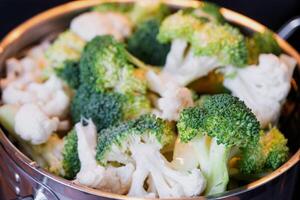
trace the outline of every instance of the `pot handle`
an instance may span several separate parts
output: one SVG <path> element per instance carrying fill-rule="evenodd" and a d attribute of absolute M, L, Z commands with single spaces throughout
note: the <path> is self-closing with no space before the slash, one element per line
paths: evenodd
<path fill-rule="evenodd" d="M 292 19 L 285 24 L 278 30 L 278 34 L 281 38 L 286 39 L 288 39 L 295 31 L 297 29 L 300 27 L 300 16 L 299 16 L 297 17 L 296 17 Z"/>

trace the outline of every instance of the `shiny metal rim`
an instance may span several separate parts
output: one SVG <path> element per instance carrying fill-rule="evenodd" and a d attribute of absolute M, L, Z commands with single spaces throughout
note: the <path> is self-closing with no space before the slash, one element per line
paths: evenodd
<path fill-rule="evenodd" d="M 38 26 L 39 23 L 48 19 L 56 17 L 68 12 L 75 11 L 81 9 L 85 9 L 104 2 L 134 2 L 134 0 L 80 0 L 64 4 L 44 12 L 32 18 L 19 26 L 9 33 L 0 43 L 0 54 L 3 53 L 6 48 L 16 40 L 31 27 Z M 15 147 L 4 134 L 2 130 L 0 130 L 0 140 L 9 154 L 15 156 L 16 160 L 23 163 L 42 174 L 66 186 L 95 195 L 100 196 L 117 199 L 122 199 L 127 200 L 132 199 L 141 200 L 141 198 L 135 198 L 104 192 L 94 189 L 76 185 L 69 181 L 54 175 L 40 168 L 32 161 Z M 231 196 L 235 194 L 241 193 L 247 190 L 251 190 L 262 185 L 279 176 L 300 161 L 300 148 L 285 164 L 270 174 L 245 186 L 224 193 L 225 196 Z M 251 19 L 245 16 L 230 10 L 223 8 L 220 10 L 227 20 L 248 28 L 258 32 L 263 32 L 266 28 L 266 27 Z M 284 40 L 277 35 L 275 36 L 282 49 L 297 60 L 299 68 L 300 62 L 300 55 L 295 49 Z M 192 1 L 176 0 L 164 0 L 165 3 L 174 7 L 197 7 L 202 2 L 191 0 Z M 187 199 L 196 199 L 194 198 L 184 198 Z M 203 197 L 197 197 L 198 199 Z"/>

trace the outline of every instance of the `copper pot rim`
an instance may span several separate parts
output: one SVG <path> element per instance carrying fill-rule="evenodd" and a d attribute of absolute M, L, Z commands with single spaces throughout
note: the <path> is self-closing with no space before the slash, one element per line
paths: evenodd
<path fill-rule="evenodd" d="M 35 16 L 21 24 L 4 37 L 0 44 L 0 56 L 4 51 L 4 50 L 18 38 L 22 36 L 26 31 L 32 27 L 37 26 L 41 22 L 63 14 L 81 9 L 86 9 L 99 4 L 107 2 L 116 2 L 131 3 L 136 1 L 134 0 L 78 0 L 61 5 L 45 11 Z M 15 160 L 25 164 L 37 172 L 65 186 L 71 187 L 80 191 L 99 196 L 116 199 L 133 200 L 141 200 L 145 198 L 137 198 L 106 192 L 91 188 L 79 185 L 76 185 L 70 181 L 55 175 L 39 167 L 35 162 L 31 160 L 12 144 L 12 143 L 0 128 L 0 141 L 4 146 L 7 151 L 11 153 Z M 284 164 L 279 168 L 271 173 L 247 185 L 215 195 L 218 197 L 223 197 L 230 196 L 254 189 L 281 175 L 299 162 L 300 158 L 300 147 L 297 152 Z M 225 8 L 221 8 L 221 11 L 226 20 L 230 21 L 257 32 L 262 32 L 267 29 L 267 27 L 246 16 Z M 276 38 L 281 48 L 288 54 L 297 60 L 299 71 L 300 69 L 300 54 L 286 41 L 276 34 Z M 163 0 L 164 3 L 170 6 L 177 7 L 195 7 L 201 4 L 201 2 L 194 0 L 187 1 L 181 0 Z M 199 196 L 201 197 L 185 198 L 179 198 L 182 199 L 200 199 L 205 197 Z"/>

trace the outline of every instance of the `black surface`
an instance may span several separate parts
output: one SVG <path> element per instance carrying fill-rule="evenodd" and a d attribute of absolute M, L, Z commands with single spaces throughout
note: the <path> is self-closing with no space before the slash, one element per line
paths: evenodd
<path fill-rule="evenodd" d="M 222 6 L 226 7 L 239 12 L 248 16 L 260 22 L 275 31 L 276 31 L 286 22 L 290 19 L 296 16 L 300 16 L 300 0 L 250 0 L 212 0 L 212 2 L 215 2 Z M 27 19 L 40 12 L 56 5 L 68 2 L 68 0 L 0 0 L 0 39 L 9 31 Z M 288 41 L 300 52 L 300 30 L 298 30 Z M 298 185 L 296 186 L 296 190 L 294 199 L 300 199 L 300 180 L 298 177 Z"/>

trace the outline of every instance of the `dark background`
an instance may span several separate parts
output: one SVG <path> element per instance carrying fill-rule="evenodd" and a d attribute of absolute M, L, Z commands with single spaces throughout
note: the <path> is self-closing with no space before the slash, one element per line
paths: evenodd
<path fill-rule="evenodd" d="M 289 20 L 297 16 L 300 16 L 300 0 L 210 0 L 224 7 L 237 11 L 254 19 L 268 27 L 274 31 L 276 31 L 284 24 Z M 0 0 L 0 39 L 4 36 L 12 29 L 27 19 L 40 12 L 49 8 L 63 3 L 68 2 L 68 0 Z M 300 52 L 300 29 L 294 33 L 294 35 L 287 40 Z M 298 184 L 296 187 L 296 193 L 294 199 L 299 200 L 300 198 L 300 184 L 300 180 L 298 177 Z"/>

